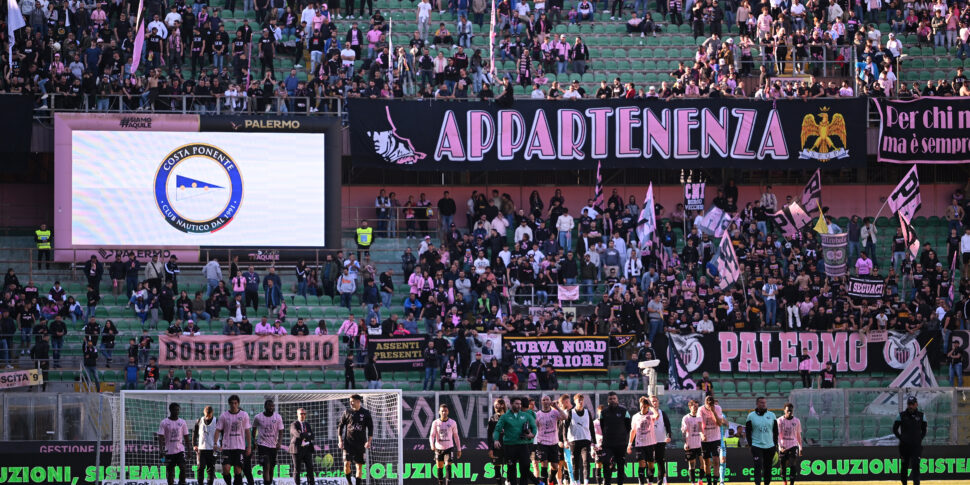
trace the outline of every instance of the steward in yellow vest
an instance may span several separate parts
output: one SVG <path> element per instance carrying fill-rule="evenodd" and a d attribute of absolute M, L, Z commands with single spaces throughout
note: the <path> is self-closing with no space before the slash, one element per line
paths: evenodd
<path fill-rule="evenodd" d="M 367 220 L 361 221 L 361 226 L 356 229 L 356 241 L 358 248 L 358 259 L 363 261 L 363 255 L 369 255 L 369 249 L 373 242 L 374 234 L 373 228 L 369 226 Z"/>

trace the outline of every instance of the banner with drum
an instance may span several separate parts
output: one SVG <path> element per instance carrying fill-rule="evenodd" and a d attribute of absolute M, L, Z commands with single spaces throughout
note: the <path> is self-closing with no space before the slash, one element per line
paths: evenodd
<path fill-rule="evenodd" d="M 653 344 L 661 361 L 660 369 L 668 369 L 667 346 L 670 344 L 690 378 L 703 372 L 769 374 L 786 373 L 797 374 L 800 356 L 807 352 L 813 372 L 820 371 L 826 361 L 832 361 L 837 372 L 890 372 L 904 369 L 931 337 L 927 335 L 913 336 L 907 333 L 889 331 L 877 338 L 869 339 L 866 334 L 858 332 L 739 332 L 725 331 L 712 334 L 670 335 L 658 336 Z"/>

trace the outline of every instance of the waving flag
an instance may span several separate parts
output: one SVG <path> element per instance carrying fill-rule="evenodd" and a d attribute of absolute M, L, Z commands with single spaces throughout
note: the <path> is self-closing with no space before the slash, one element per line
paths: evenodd
<path fill-rule="evenodd" d="M 596 208 L 597 212 L 602 212 L 602 208 L 604 201 L 602 182 L 601 165 L 601 160 L 597 166 L 596 182 L 594 194 L 594 201 L 593 206 Z"/>
<path fill-rule="evenodd" d="M 912 259 L 916 260 L 918 252 L 920 247 L 920 243 L 912 226 L 910 221 L 901 210 L 898 214 L 902 233 L 906 247 Z"/>
<path fill-rule="evenodd" d="M 730 214 L 715 206 L 706 213 L 699 224 L 701 232 L 712 236 L 716 238 L 722 237 L 732 221 Z"/>
<path fill-rule="evenodd" d="M 811 218 L 797 202 L 793 201 L 792 203 L 784 207 L 779 211 L 769 215 L 772 219 L 775 225 L 784 232 L 786 236 L 790 238 L 798 236 L 800 230 L 810 222 Z"/>
<path fill-rule="evenodd" d="M 740 265 L 730 237 L 722 237 L 718 248 L 717 263 L 718 274 L 721 280 L 718 286 L 723 290 L 740 279 L 741 273 Z"/>
<path fill-rule="evenodd" d="M 804 188 L 801 197 L 801 206 L 804 207 L 809 214 L 814 213 L 816 206 L 818 209 L 821 215 L 821 208 L 820 204 L 822 187 L 820 169 L 817 169 Z"/>
<path fill-rule="evenodd" d="M 15 33 L 17 30 L 26 26 L 24 18 L 20 8 L 16 0 L 7 0 L 8 6 L 7 22 L 9 46 L 8 59 L 12 68 L 13 64 L 13 46 L 15 43 Z"/>
<path fill-rule="evenodd" d="M 903 213 L 909 221 L 921 207 L 920 185 L 918 177 L 917 166 L 913 165 L 911 169 L 895 188 L 888 198 L 887 202 L 893 213 Z"/>
<path fill-rule="evenodd" d="M 144 8 L 144 0 L 139 0 L 139 4 L 136 19 L 136 32 L 134 41 L 130 72 L 131 76 L 136 76 L 140 62 L 145 39 L 145 28 L 143 16 Z"/>
<path fill-rule="evenodd" d="M 655 208 L 655 202 L 653 193 L 652 182 L 648 186 L 643 208 L 640 213 L 636 231 L 638 239 L 638 246 L 641 251 L 645 250 L 649 247 L 650 236 L 657 231 Z"/>
<path fill-rule="evenodd" d="M 496 4 L 495 0 L 492 0 L 491 5 L 489 35 L 489 73 L 495 74 L 496 70 L 495 66 L 494 47 L 496 40 L 496 35 L 495 31 L 496 23 Z"/>
<path fill-rule="evenodd" d="M 815 226 L 814 225 L 814 230 L 820 234 L 828 234 L 829 228 L 824 215 L 821 209 L 820 204 L 818 207 L 819 213 L 818 220 Z M 818 204 L 818 201 L 815 202 Z"/>

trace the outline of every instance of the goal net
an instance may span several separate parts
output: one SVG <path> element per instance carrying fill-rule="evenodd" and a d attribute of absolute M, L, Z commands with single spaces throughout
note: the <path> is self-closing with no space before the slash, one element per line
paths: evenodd
<path fill-rule="evenodd" d="M 231 395 L 239 396 L 241 409 L 249 414 L 251 420 L 264 410 L 264 402 L 271 398 L 276 404 L 276 412 L 282 417 L 284 425 L 283 442 L 279 451 L 274 484 L 293 484 L 294 463 L 286 448 L 289 443 L 289 426 L 297 418 L 297 409 L 307 410 L 307 422 L 314 431 L 314 469 L 317 485 L 346 485 L 343 470 L 343 457 L 337 443 L 337 428 L 340 418 L 350 405 L 350 395 L 359 394 L 364 398 L 362 406 L 370 411 L 374 422 L 374 433 L 371 448 L 367 453 L 364 474 L 367 485 L 403 485 L 402 470 L 401 391 L 337 391 L 321 392 L 304 390 L 256 391 L 220 391 L 122 391 L 114 410 L 113 452 L 111 456 L 111 472 L 105 478 L 105 483 L 122 484 L 166 484 L 165 468 L 158 449 L 157 433 L 161 420 L 167 418 L 169 404 L 174 402 L 180 404 L 180 418 L 184 419 L 191 435 L 206 406 L 212 406 L 215 418 L 228 409 L 228 400 Z M 190 449 L 186 453 L 189 483 L 195 485 L 197 459 L 194 451 Z M 262 468 L 256 455 L 254 440 L 252 466 L 256 484 L 264 484 Z M 217 465 L 217 484 L 222 482 L 221 467 Z M 305 475 L 301 473 L 301 483 L 306 483 Z"/>

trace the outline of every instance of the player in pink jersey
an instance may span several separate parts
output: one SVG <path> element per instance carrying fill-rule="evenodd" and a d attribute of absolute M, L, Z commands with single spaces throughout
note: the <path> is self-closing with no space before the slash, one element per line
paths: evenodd
<path fill-rule="evenodd" d="M 449 407 L 442 403 L 439 407 L 439 418 L 432 423 L 429 437 L 431 448 L 434 454 L 438 475 L 438 485 L 445 485 L 449 482 L 450 464 L 461 457 L 461 444 L 456 421 L 449 419 Z"/>
<path fill-rule="evenodd" d="M 719 468 L 721 433 L 721 426 L 727 424 L 720 407 L 713 396 L 708 395 L 705 400 L 705 405 L 699 410 L 698 414 L 702 421 L 701 434 L 702 442 L 701 446 L 704 460 L 707 483 L 710 485 L 714 484 L 713 473 Z"/>
<path fill-rule="evenodd" d="M 698 414 L 699 403 L 692 398 L 688 403 L 690 413 L 683 417 L 681 429 L 685 442 L 684 446 L 688 469 L 688 478 L 690 483 L 694 484 L 696 479 L 697 484 L 700 485 L 703 467 L 702 460 L 702 440 L 701 436 L 702 426 L 702 419 Z"/>
<path fill-rule="evenodd" d="M 221 414 L 218 419 L 214 439 L 216 443 L 216 451 L 221 451 L 222 456 L 223 476 L 228 485 L 230 473 L 230 469 L 232 469 L 234 485 L 241 485 L 244 471 L 243 455 L 250 456 L 252 451 L 251 434 L 251 428 L 249 416 L 246 412 L 240 409 L 240 399 L 238 395 L 231 395 L 228 400 L 229 409 Z"/>
<path fill-rule="evenodd" d="M 639 485 L 649 485 L 653 483 L 654 467 L 654 446 L 656 442 L 656 436 L 654 428 L 658 415 L 651 405 L 649 397 L 644 396 L 639 399 L 640 412 L 632 416 L 627 453 L 632 455 L 636 450 L 636 458 L 639 463 L 637 475 Z"/>
<path fill-rule="evenodd" d="M 794 407 L 792 403 L 786 403 L 783 409 L 784 415 L 776 420 L 779 434 L 779 446 L 778 444 L 780 470 L 784 485 L 794 485 L 797 476 L 798 464 L 798 459 L 802 454 L 802 427 L 799 419 L 793 415 Z"/>
<path fill-rule="evenodd" d="M 542 473 L 546 473 L 546 484 L 552 484 L 557 476 L 558 467 L 561 460 L 559 442 L 559 423 L 567 418 L 566 414 L 559 408 L 559 404 L 551 399 L 549 395 L 542 395 L 541 400 L 541 410 L 536 412 L 536 421 L 537 431 L 536 435 L 535 462 L 538 463 L 537 470 L 537 476 L 541 481 Z"/>
<path fill-rule="evenodd" d="M 165 462 L 167 485 L 174 485 L 175 471 L 178 468 L 180 485 L 185 485 L 188 471 L 186 467 L 185 452 L 190 446 L 188 427 L 183 419 L 179 418 L 180 405 L 172 402 L 169 406 L 170 415 L 161 421 L 157 432 L 160 454 Z"/>
<path fill-rule="evenodd" d="M 274 480 L 278 451 L 282 443 L 284 426 L 282 418 L 275 410 L 275 402 L 271 399 L 267 399 L 264 403 L 264 412 L 256 415 L 253 419 L 253 431 L 256 435 L 255 439 L 262 469 L 263 484 L 272 485 Z"/>

